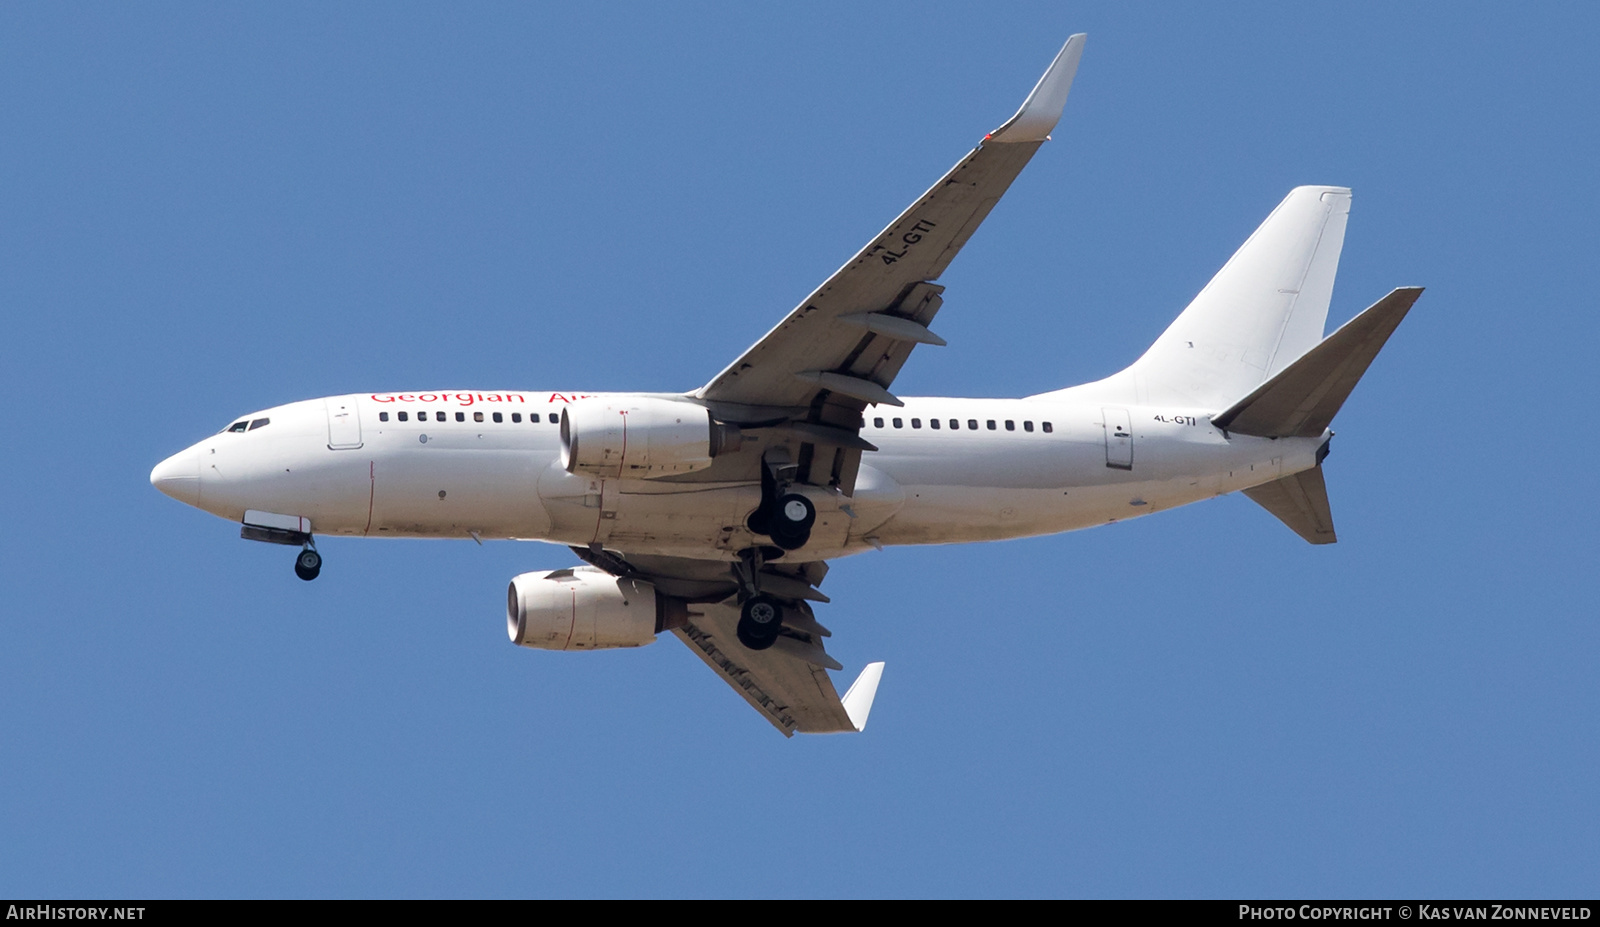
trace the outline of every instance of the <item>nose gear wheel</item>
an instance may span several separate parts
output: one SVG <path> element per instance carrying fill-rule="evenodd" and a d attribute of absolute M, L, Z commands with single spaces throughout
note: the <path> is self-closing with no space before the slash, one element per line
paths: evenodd
<path fill-rule="evenodd" d="M 313 548 L 307 547 L 297 555 L 294 568 L 295 573 L 301 580 L 310 581 L 316 579 L 320 573 L 322 565 L 322 559 L 319 553 Z"/>

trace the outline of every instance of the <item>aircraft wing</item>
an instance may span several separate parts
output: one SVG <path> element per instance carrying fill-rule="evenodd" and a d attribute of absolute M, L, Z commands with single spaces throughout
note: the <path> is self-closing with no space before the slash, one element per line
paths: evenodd
<path fill-rule="evenodd" d="M 1016 114 L 972 151 L 753 346 L 694 395 L 709 402 L 724 421 L 789 420 L 825 444 L 831 431 L 838 436 L 833 445 L 858 460 L 861 413 L 868 404 L 901 404 L 888 390 L 915 345 L 945 343 L 926 327 L 940 307 L 942 287 L 933 284 L 1045 140 L 1059 119 L 1086 40 L 1080 33 L 1067 41 Z M 832 481 L 849 493 L 855 467 L 835 462 Z"/>
<path fill-rule="evenodd" d="M 827 573 L 827 564 L 819 562 L 765 564 L 758 571 L 762 591 L 785 602 L 783 627 L 775 644 L 759 652 L 745 647 L 737 638 L 739 579 L 727 562 L 632 554 L 578 547 L 571 548 L 581 559 L 613 575 L 646 580 L 658 590 L 689 603 L 687 621 L 671 629 L 685 644 L 757 711 L 784 734 L 850 732 L 864 730 L 884 664 L 869 664 L 841 699 L 827 671 L 844 668 L 825 651 L 824 642 L 832 633 L 816 621 L 809 603 L 829 601 L 817 588 Z"/>
<path fill-rule="evenodd" d="M 819 635 L 787 628 L 771 648 L 755 652 L 740 644 L 735 635 L 739 609 L 730 603 L 691 607 L 689 623 L 673 632 L 735 691 L 785 736 L 801 733 L 834 733 L 864 730 L 883 664 L 869 664 L 843 699 L 838 694 L 827 670 L 843 668 L 824 651 Z"/>
<path fill-rule="evenodd" d="M 785 443 L 795 450 L 796 482 L 830 486 L 851 494 L 862 452 L 874 448 L 859 437 L 863 411 L 868 404 L 901 405 L 888 389 L 916 344 L 944 344 L 927 326 L 942 302 L 937 279 L 1059 122 L 1086 38 L 1077 34 L 1067 41 L 1015 115 L 994 131 L 766 335 L 693 396 L 706 402 L 718 420 L 748 428 L 782 429 L 761 445 L 768 450 Z M 873 702 L 883 663 L 869 664 L 841 699 L 827 671 L 843 669 L 823 648 L 830 632 L 815 621 L 809 602 L 828 601 L 816 588 L 827 571 L 824 563 L 755 562 L 744 575 L 726 562 L 616 553 L 596 547 L 572 549 L 590 563 L 617 576 L 636 576 L 688 604 L 688 615 L 672 632 L 783 734 L 861 731 Z M 783 626 L 774 645 L 754 651 L 737 640 L 740 595 L 754 589 L 783 603 Z M 729 467 L 761 468 L 761 457 L 730 454 Z"/>

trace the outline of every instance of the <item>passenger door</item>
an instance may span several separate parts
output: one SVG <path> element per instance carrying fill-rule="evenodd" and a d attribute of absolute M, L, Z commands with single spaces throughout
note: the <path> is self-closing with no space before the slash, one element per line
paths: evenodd
<path fill-rule="evenodd" d="M 332 450 L 360 449 L 363 445 L 356 396 L 330 398 L 325 400 L 329 429 L 328 447 Z"/>

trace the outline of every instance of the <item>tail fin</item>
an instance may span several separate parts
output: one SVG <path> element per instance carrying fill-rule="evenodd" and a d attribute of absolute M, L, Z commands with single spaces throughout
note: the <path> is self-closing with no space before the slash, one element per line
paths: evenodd
<path fill-rule="evenodd" d="M 1352 193 L 1345 187 L 1305 186 L 1293 189 L 1172 324 L 1135 364 L 1108 379 L 1073 390 L 1119 401 L 1219 409 L 1261 384 L 1321 341 L 1345 231 Z"/>

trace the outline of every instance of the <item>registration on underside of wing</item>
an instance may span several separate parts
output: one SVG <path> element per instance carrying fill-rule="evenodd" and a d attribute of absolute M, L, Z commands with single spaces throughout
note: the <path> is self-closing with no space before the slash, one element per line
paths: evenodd
<path fill-rule="evenodd" d="M 827 672 L 843 668 L 822 646 L 831 633 L 816 620 L 808 603 L 830 601 L 817 588 L 828 571 L 825 562 L 768 564 L 748 578 L 763 595 L 783 602 L 781 633 L 766 650 L 751 650 L 738 639 L 739 608 L 735 604 L 741 580 L 727 562 L 647 555 L 626 555 L 619 552 L 572 547 L 579 557 L 612 575 L 640 581 L 686 606 L 682 622 L 667 625 L 686 645 L 783 734 L 848 732 L 864 730 L 884 664 L 869 663 L 841 700 Z"/>
<path fill-rule="evenodd" d="M 941 304 L 940 287 L 932 285 L 1012 183 L 1059 120 L 1086 38 L 1076 34 L 1066 43 L 1016 114 L 992 133 L 767 334 L 695 395 L 713 402 L 808 410 L 804 419 L 822 424 L 859 427 L 859 412 L 869 403 L 895 402 L 888 389 L 913 347 L 920 343 L 943 343 L 926 328 Z M 825 414 L 829 400 L 848 415 Z"/>
<path fill-rule="evenodd" d="M 685 644 L 764 717 L 787 737 L 797 733 L 831 733 L 854 732 L 864 728 L 882 664 L 871 664 L 862 674 L 863 686 L 853 687 L 852 699 L 848 706 L 840 697 L 827 671 L 841 666 L 826 654 L 819 641 L 821 628 L 811 621 L 814 631 L 782 636 L 774 647 L 758 651 L 746 648 L 736 639 L 737 609 L 728 605 L 693 606 L 688 624 L 673 631 Z M 855 695 L 855 688 L 865 689 L 862 696 Z"/>

